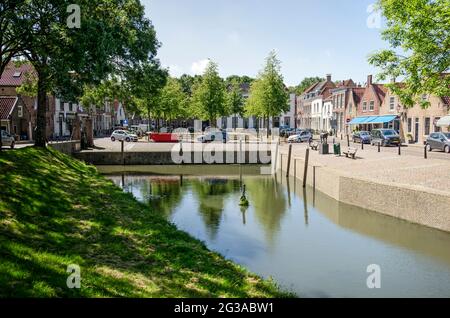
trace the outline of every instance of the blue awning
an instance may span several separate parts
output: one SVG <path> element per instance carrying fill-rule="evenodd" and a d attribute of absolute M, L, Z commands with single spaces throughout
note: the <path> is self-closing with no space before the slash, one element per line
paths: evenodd
<path fill-rule="evenodd" d="M 349 123 L 350 125 L 361 124 L 366 120 L 369 118 L 366 116 L 364 117 L 357 117 L 352 119 Z"/>
<path fill-rule="evenodd" d="M 396 119 L 398 117 L 395 115 L 385 115 L 381 116 L 367 116 L 357 117 L 353 119 L 349 122 L 350 125 L 363 124 L 382 124 L 390 122 Z"/>

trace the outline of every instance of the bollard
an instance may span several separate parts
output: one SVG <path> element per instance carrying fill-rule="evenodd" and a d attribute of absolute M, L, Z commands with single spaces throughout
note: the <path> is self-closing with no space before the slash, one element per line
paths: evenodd
<path fill-rule="evenodd" d="M 361 142 L 361 149 L 364 150 L 364 143 L 362 139 Z"/>
<path fill-rule="evenodd" d="M 400 157 L 401 153 L 401 143 L 399 143 L 398 148 L 398 154 Z"/>
<path fill-rule="evenodd" d="M 287 165 L 286 177 L 289 177 L 290 167 L 291 162 L 292 150 L 292 144 L 289 144 L 288 160 Z"/>
<path fill-rule="evenodd" d="M 307 174 L 308 165 L 309 159 L 309 148 L 306 149 L 305 160 L 304 172 L 303 181 L 303 188 L 306 188 Z"/>
<path fill-rule="evenodd" d="M 343 140 L 343 134 L 341 132 L 341 140 Z"/>
<path fill-rule="evenodd" d="M 424 159 L 427 159 L 427 147 L 425 144 L 424 151 Z"/>
<path fill-rule="evenodd" d="M 381 148 L 381 144 L 379 141 L 378 143 L 378 152 L 380 153 Z"/>
<path fill-rule="evenodd" d="M 350 138 L 348 134 L 347 135 L 347 146 L 350 147 Z"/>

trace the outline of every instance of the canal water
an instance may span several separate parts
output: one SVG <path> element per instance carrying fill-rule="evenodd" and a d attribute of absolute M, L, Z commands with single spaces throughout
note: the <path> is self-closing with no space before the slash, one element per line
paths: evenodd
<path fill-rule="evenodd" d="M 139 200 L 151 205 L 180 229 L 205 242 L 209 248 L 220 253 L 229 259 L 266 278 L 272 277 L 283 288 L 294 292 L 301 297 L 450 297 L 450 234 L 410 223 L 360 208 L 340 203 L 319 192 L 313 192 L 310 187 L 304 191 L 299 181 L 282 177 L 251 175 L 226 175 L 216 176 L 210 175 L 196 176 L 191 172 L 187 175 L 162 175 L 161 172 L 143 174 L 118 174 L 108 175 L 116 184 L 132 194 Z M 374 272 L 366 272 L 372 263 L 380 268 L 380 288 L 368 289 L 367 280 Z M 250 204 L 247 209 L 239 206 L 241 184 L 244 184 Z M 373 283 L 374 275 L 368 280 Z M 201 170 L 194 174 L 201 174 Z"/>

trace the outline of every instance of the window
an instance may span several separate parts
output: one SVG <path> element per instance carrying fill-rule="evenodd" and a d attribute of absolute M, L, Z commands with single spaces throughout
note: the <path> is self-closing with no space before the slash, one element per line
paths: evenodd
<path fill-rule="evenodd" d="M 23 106 L 18 106 L 18 117 L 23 117 Z"/>
<path fill-rule="evenodd" d="M 340 108 L 344 107 L 343 106 L 343 97 L 344 97 L 342 93 L 340 96 Z"/>
<path fill-rule="evenodd" d="M 429 135 L 430 133 L 430 124 L 431 122 L 429 117 L 426 117 L 425 120 L 425 135 Z"/>
<path fill-rule="evenodd" d="M 363 112 L 367 111 L 367 102 L 365 101 L 364 100 L 362 108 Z"/>
<path fill-rule="evenodd" d="M 441 132 L 441 128 L 435 124 L 437 124 L 437 123 L 440 119 L 440 117 L 435 117 L 434 122 L 434 131 L 437 132 Z"/>
<path fill-rule="evenodd" d="M 18 71 L 16 71 L 13 75 L 13 77 L 17 78 L 21 76 L 22 72 Z"/>
<path fill-rule="evenodd" d="M 374 101 L 370 101 L 369 109 L 370 111 L 374 111 Z"/>
<path fill-rule="evenodd" d="M 72 112 L 73 110 L 73 106 L 71 102 L 69 104 L 69 111 Z"/>
<path fill-rule="evenodd" d="M 408 132 L 412 132 L 412 118 L 408 118 L 407 123 L 408 128 Z"/>
<path fill-rule="evenodd" d="M 390 97 L 389 106 L 390 111 L 394 111 L 395 107 L 395 97 Z"/>

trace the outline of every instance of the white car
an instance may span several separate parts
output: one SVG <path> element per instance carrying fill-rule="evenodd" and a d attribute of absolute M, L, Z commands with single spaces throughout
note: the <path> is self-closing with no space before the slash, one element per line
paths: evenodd
<path fill-rule="evenodd" d="M 111 136 L 111 141 L 113 142 L 117 140 L 120 141 L 132 142 L 130 141 L 137 142 L 138 140 L 138 136 L 127 131 L 123 130 L 117 130 L 113 132 Z"/>
<path fill-rule="evenodd" d="M 214 130 L 210 130 L 210 131 L 201 136 L 197 138 L 198 141 L 203 143 L 210 142 L 219 141 L 225 143 L 229 140 L 229 136 L 227 132 L 225 131 Z"/>
<path fill-rule="evenodd" d="M 310 132 L 308 131 L 302 131 L 298 134 L 296 134 L 289 137 L 287 141 L 288 141 L 288 143 L 307 142 L 311 141 L 312 140 L 312 136 Z"/>
<path fill-rule="evenodd" d="M 1 130 L 2 147 L 3 146 L 8 146 L 12 149 L 14 148 L 15 144 L 15 140 L 13 136 L 12 136 L 7 132 L 3 130 Z"/>

